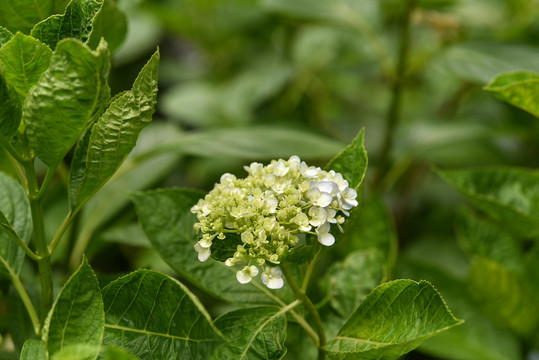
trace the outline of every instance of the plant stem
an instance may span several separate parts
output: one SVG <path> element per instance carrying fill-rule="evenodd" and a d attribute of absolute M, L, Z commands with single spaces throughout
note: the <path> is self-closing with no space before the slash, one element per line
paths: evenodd
<path fill-rule="evenodd" d="M 49 253 L 52 254 L 58 243 L 67 229 L 71 222 L 74 217 L 75 214 L 70 210 L 64 219 L 62 223 L 51 242 L 48 248 Z"/>
<path fill-rule="evenodd" d="M 306 271 L 304 279 L 302 284 L 301 291 L 306 292 L 310 278 L 314 269 L 314 265 L 315 265 L 319 255 L 320 255 L 322 248 L 323 247 L 319 247 L 318 251 L 315 254 Z"/>
<path fill-rule="evenodd" d="M 52 270 L 45 232 L 44 216 L 42 206 L 41 199 L 37 196 L 39 192 L 39 188 L 34 166 L 34 159 L 23 163 L 28 183 L 28 195 L 29 199 L 33 224 L 34 240 L 37 256 L 41 258 L 37 262 L 40 275 L 41 291 L 41 320 L 45 318 L 52 304 L 53 296 Z"/>
<path fill-rule="evenodd" d="M 12 232 L 9 228 L 7 229 L 0 226 L 0 230 L 4 229 L 5 231 L 4 232 L 17 242 L 17 244 L 21 247 L 28 257 L 35 261 L 37 261 L 41 258 L 35 254 L 28 246 L 16 233 Z"/>
<path fill-rule="evenodd" d="M 20 163 L 22 163 L 26 161 L 26 159 L 22 156 L 19 153 L 12 145 L 4 136 L 0 134 L 0 145 L 4 147 L 10 154 L 12 157 Z"/>
<path fill-rule="evenodd" d="M 410 26 L 411 16 L 417 0 L 407 0 L 400 28 L 400 44 L 397 62 L 396 75 L 393 83 L 391 100 L 386 117 L 386 125 L 384 139 L 381 151 L 377 181 L 378 184 L 389 168 L 389 158 L 393 145 L 393 141 L 394 133 L 399 122 L 402 98 L 402 91 L 405 80 L 410 42 Z"/>
<path fill-rule="evenodd" d="M 26 290 L 22 284 L 18 276 L 4 258 L 0 256 L 0 261 L 7 270 L 12 282 L 20 297 L 26 309 L 34 327 L 35 334 L 39 336 L 41 328 L 40 321 L 38 317 L 35 309 Z"/>
<path fill-rule="evenodd" d="M 45 177 L 41 185 L 41 187 L 36 195 L 36 200 L 37 200 L 41 201 L 43 198 L 53 178 L 56 171 L 56 167 L 48 167 L 47 170 Z"/>
<path fill-rule="evenodd" d="M 313 318 L 318 336 L 319 340 L 318 345 L 318 360 L 325 360 L 325 354 L 322 349 L 326 342 L 325 333 L 320 317 L 317 311 L 312 302 L 309 298 L 304 291 L 301 290 L 295 281 L 287 265 L 286 264 L 282 264 L 281 268 L 286 278 L 288 283 L 298 298 L 305 306 L 307 310 Z"/>

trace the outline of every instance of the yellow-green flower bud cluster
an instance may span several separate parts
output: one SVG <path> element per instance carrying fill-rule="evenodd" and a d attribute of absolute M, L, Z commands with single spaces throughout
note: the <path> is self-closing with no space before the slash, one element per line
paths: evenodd
<path fill-rule="evenodd" d="M 232 257 L 225 261 L 225 265 L 248 264 L 236 274 L 239 283 L 246 283 L 258 274 L 258 268 L 254 264 L 261 266 L 267 262 L 278 264 L 285 258 L 289 250 L 297 245 L 300 240 L 298 235 L 307 233 L 316 234 L 319 242 L 329 247 L 335 240 L 330 232 L 331 224 L 335 224 L 342 230 L 341 225 L 349 214 L 348 211 L 358 204 L 356 191 L 348 187 L 348 183 L 340 174 L 333 171 L 326 172 L 318 167 L 309 166 L 297 156 L 293 156 L 288 160 L 273 160 L 267 167 L 255 162 L 245 168 L 249 175 L 241 180 L 230 174 L 224 174 L 212 190 L 190 210 L 199 218 L 194 228 L 203 235 L 194 247 L 201 262 L 207 260 L 211 254 L 211 246 L 213 242 L 225 239 L 228 234 L 240 234 L 241 241 Z M 281 288 L 283 283 L 280 277 L 280 270 L 274 267 L 266 267 L 262 274 L 264 282 L 269 288 Z"/>

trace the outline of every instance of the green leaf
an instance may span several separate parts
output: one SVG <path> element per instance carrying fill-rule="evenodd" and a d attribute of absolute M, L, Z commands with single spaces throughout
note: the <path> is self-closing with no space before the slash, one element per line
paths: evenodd
<path fill-rule="evenodd" d="M 324 348 L 330 359 L 380 359 L 385 360 L 396 359 L 418 347 L 421 343 L 430 337 L 461 323 L 458 319 L 453 316 L 436 290 L 427 281 L 397 280 L 379 286 L 368 295 L 366 299 L 347 321 L 335 339 L 331 340 Z"/>
<path fill-rule="evenodd" d="M 87 41 L 92 30 L 92 23 L 94 18 L 102 5 L 94 0 L 71 0 L 67 6 L 63 15 L 54 15 L 36 24 L 31 31 L 32 36 L 54 49 L 59 41 L 63 39 L 70 38 L 78 39 L 83 42 Z"/>
<path fill-rule="evenodd" d="M 159 54 L 157 51 L 142 70 L 135 81 L 131 91 L 127 91 L 116 97 L 109 107 L 93 126 L 90 134 L 86 133 L 75 152 L 69 184 L 70 202 L 72 208 L 83 204 L 110 179 L 123 162 L 135 145 L 139 135 L 143 128 L 151 122 L 156 102 Z"/>
<path fill-rule="evenodd" d="M 107 82 L 110 67 L 109 54 L 106 43 L 102 42 L 96 51 L 92 51 L 89 47 L 76 40 L 69 39 L 60 41 L 51 58 L 50 67 L 39 80 L 36 86 L 31 89 L 23 108 L 23 117 L 29 142 L 39 158 L 47 165 L 54 166 L 58 164 L 75 143 L 81 135 L 95 120 L 102 112 L 110 96 L 110 89 Z"/>
<path fill-rule="evenodd" d="M 78 359 L 95 359 L 100 350 L 99 348 L 102 342 L 104 331 L 105 315 L 98 280 L 85 258 L 80 267 L 70 278 L 61 290 L 47 318 L 44 328 L 43 340 L 46 341 L 48 353 L 52 356 L 70 346 L 77 346 L 82 343 L 90 347 L 95 347 L 84 356 Z"/>
<path fill-rule="evenodd" d="M 127 19 L 124 13 L 119 9 L 114 0 L 104 0 L 103 4 L 93 19 L 92 28 L 88 41 L 88 45 L 92 48 L 97 47 L 102 37 L 107 41 L 112 52 L 120 46 L 124 40 L 127 32 Z"/>
<path fill-rule="evenodd" d="M 511 230 L 517 234 L 531 237 L 539 233 L 539 171 L 520 168 L 502 167 L 495 167 L 471 170 L 438 171 L 439 175 L 447 182 L 454 187 L 470 200 L 473 204 L 486 213 L 492 218 L 504 224 L 505 228 Z"/>
<path fill-rule="evenodd" d="M 22 239 L 24 243 L 28 244 L 32 233 L 32 223 L 30 207 L 25 191 L 19 183 L 4 173 L 0 172 L 0 255 L 8 263 L 16 274 L 20 271 L 24 257 L 24 252 L 13 239 L 12 236 L 17 236 Z M 0 266 L 0 271 L 5 272 L 4 266 Z M 7 234 L 4 230 L 12 233 L 12 235 Z"/>
<path fill-rule="evenodd" d="M 521 275 L 511 272 L 502 266 L 492 261 L 478 257 L 472 264 L 470 271 L 470 280 L 469 284 L 472 294 L 476 300 L 490 317 L 494 319 L 496 323 L 505 327 L 509 327 L 520 334 L 526 335 L 530 335 L 536 330 L 539 323 L 539 309 L 537 305 L 539 302 L 539 295 Z"/>
<path fill-rule="evenodd" d="M 102 354 L 100 354 L 99 360 L 140 360 L 140 359 L 120 348 L 112 346 L 105 346 L 104 345 Z"/>
<path fill-rule="evenodd" d="M 42 341 L 34 339 L 30 339 L 25 342 L 20 355 L 20 360 L 47 360 L 47 356 L 45 343 Z"/>
<path fill-rule="evenodd" d="M 101 351 L 101 346 L 99 346 L 88 344 L 81 343 L 75 344 L 68 345 L 64 347 L 59 351 L 54 354 L 49 358 L 52 360 L 74 360 L 91 359 L 95 359 L 97 354 Z"/>
<path fill-rule="evenodd" d="M 4 46 L 13 36 L 13 35 L 10 31 L 5 28 L 1 26 L 0 27 L 0 48 Z"/>
<path fill-rule="evenodd" d="M 492 80 L 484 89 L 490 92 L 497 97 L 539 118 L 539 105 L 537 102 L 537 95 L 539 92 L 539 74 L 535 73 L 518 71 L 520 72 L 507 73 L 499 75 Z"/>
<path fill-rule="evenodd" d="M 50 60 L 52 53 L 48 46 L 33 38 L 22 33 L 18 33 L 0 49 L 0 61 L 4 64 L 6 77 L 16 90 L 22 104 L 31 88 L 36 85 L 39 79 L 49 66 Z"/>
<path fill-rule="evenodd" d="M 0 136 L 4 137 L 9 141 L 18 129 L 21 119 L 21 103 L 18 98 L 15 90 L 9 81 L 5 70 L 0 61 Z"/>
<path fill-rule="evenodd" d="M 215 359 L 223 360 L 228 359 L 232 360 L 241 359 L 280 359 L 286 354 L 286 348 L 284 344 L 286 336 L 286 327 L 287 323 L 285 313 L 281 308 L 266 306 L 235 310 L 227 313 L 215 320 L 215 324 L 229 341 L 218 347 L 214 355 Z"/>
<path fill-rule="evenodd" d="M 106 313 L 104 345 L 111 344 L 125 349 L 142 360 L 155 359 L 183 358 L 188 359 L 208 359 L 215 347 L 222 341 L 220 335 L 213 325 L 209 315 L 195 296 L 182 284 L 166 275 L 146 270 L 140 270 L 121 278 L 109 284 L 102 290 Z"/>
<path fill-rule="evenodd" d="M 57 14 L 62 13 L 69 0 L 4 0 L 0 2 L 0 23 L 12 32 L 14 33 L 18 31 L 28 33 L 35 24 L 53 14 Z"/>
<path fill-rule="evenodd" d="M 286 286 L 275 294 L 267 289 L 257 278 L 247 284 L 239 284 L 235 276 L 236 269 L 229 267 L 211 258 L 204 262 L 200 262 L 193 247 L 197 240 L 193 225 L 196 221 L 196 216 L 189 211 L 203 195 L 199 192 L 183 189 L 163 189 L 136 193 L 132 197 L 141 226 L 152 244 L 166 262 L 176 271 L 189 281 L 213 296 L 238 305 L 281 305 L 285 304 L 276 295 L 283 297 L 288 296 L 287 302 L 294 300 Z"/>
<path fill-rule="evenodd" d="M 364 138 L 365 130 L 361 129 L 354 139 L 351 144 L 347 145 L 342 151 L 327 164 L 326 170 L 333 170 L 336 172 L 341 173 L 346 180 L 348 180 L 350 188 L 359 189 L 362 185 L 364 181 L 368 163 L 367 154 L 363 144 Z"/>

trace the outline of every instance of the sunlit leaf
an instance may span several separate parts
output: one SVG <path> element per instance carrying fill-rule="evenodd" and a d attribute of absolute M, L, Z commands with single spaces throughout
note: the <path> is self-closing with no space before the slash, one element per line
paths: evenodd
<path fill-rule="evenodd" d="M 330 359 L 380 359 L 385 360 L 396 359 L 418 347 L 426 339 L 461 323 L 458 319 L 453 316 L 436 290 L 427 281 L 397 280 L 379 286 L 371 293 L 347 321 L 336 337 L 325 345 L 324 349 Z"/>
<path fill-rule="evenodd" d="M 88 126 L 102 113 L 110 95 L 110 91 L 107 82 L 110 67 L 109 54 L 106 43 L 102 42 L 96 51 L 91 50 L 78 40 L 67 39 L 59 42 L 57 47 L 51 58 L 50 66 L 29 93 L 23 108 L 23 117 L 29 142 L 39 158 L 46 164 L 50 166 L 57 165 L 74 144 Z"/>
<path fill-rule="evenodd" d="M 152 359 L 184 358 L 193 359 L 208 359 L 214 349 L 222 340 L 212 323 L 209 315 L 196 298 L 186 287 L 177 281 L 163 274 L 145 270 L 140 270 L 121 278 L 109 284 L 102 290 L 106 316 L 104 344 L 109 344 L 123 348 L 143 360 Z"/>
<path fill-rule="evenodd" d="M 537 117 L 539 117 L 539 105 L 537 99 L 539 92 L 539 73 L 523 72 L 514 72 L 502 74 L 493 79 L 484 89 L 490 92 L 497 97 L 523 110 L 528 112 Z"/>
<path fill-rule="evenodd" d="M 13 35 L 10 31 L 5 28 L 1 26 L 0 27 L 0 48 L 6 44 L 13 36 Z"/>
<path fill-rule="evenodd" d="M 20 31 L 28 33 L 33 26 L 38 22 L 45 19 L 51 15 L 63 13 L 65 7 L 69 0 L 41 0 L 37 1 L 33 0 L 4 0 L 0 2 L 0 23 L 13 33 Z"/>
<path fill-rule="evenodd" d="M 43 341 L 34 339 L 30 339 L 25 342 L 20 355 L 20 360 L 47 360 L 47 356 L 45 343 Z"/>
<path fill-rule="evenodd" d="M 286 354 L 286 347 L 283 345 L 286 337 L 286 327 L 287 323 L 285 314 L 278 307 L 255 307 L 251 308 L 241 309 L 229 312 L 216 319 L 215 326 L 219 328 L 228 341 L 219 347 L 214 354 L 215 359 L 223 360 L 228 359 L 232 360 L 241 359 L 280 359 Z"/>

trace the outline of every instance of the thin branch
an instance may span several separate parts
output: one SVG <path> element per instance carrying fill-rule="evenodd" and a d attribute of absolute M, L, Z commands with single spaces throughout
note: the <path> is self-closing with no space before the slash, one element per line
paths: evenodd
<path fill-rule="evenodd" d="M 4 136 L 0 134 L 0 145 L 4 147 L 9 153 L 12 157 L 20 163 L 23 163 L 27 161 L 13 146 Z"/>
<path fill-rule="evenodd" d="M 48 247 L 49 254 L 52 254 L 62 237 L 65 232 L 69 226 L 75 214 L 70 210 L 67 214 L 62 223 Z"/>
<path fill-rule="evenodd" d="M 0 230 L 7 234 L 13 239 L 17 242 L 17 243 L 23 250 L 27 256 L 33 260 L 38 261 L 42 258 L 37 255 L 37 254 L 33 252 L 23 240 L 9 227 L 5 226 L 2 224 L 0 224 Z"/>

